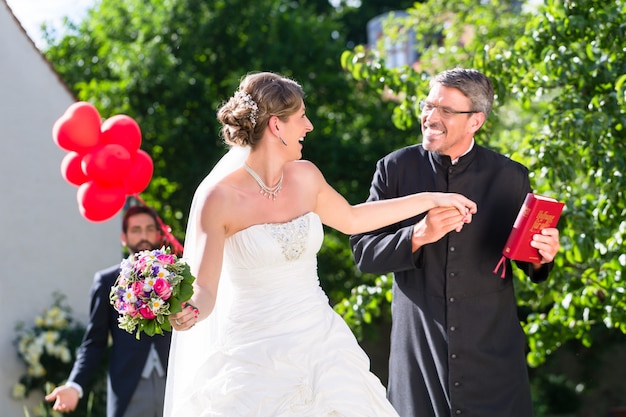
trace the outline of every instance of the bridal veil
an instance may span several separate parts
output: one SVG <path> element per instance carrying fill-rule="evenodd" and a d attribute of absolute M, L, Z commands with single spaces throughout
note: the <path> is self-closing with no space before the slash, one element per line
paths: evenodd
<path fill-rule="evenodd" d="M 170 350 L 165 398 L 164 417 L 174 417 L 178 408 L 184 405 L 188 395 L 192 390 L 189 385 L 193 384 L 194 376 L 211 351 L 221 344 L 220 335 L 220 326 L 229 302 L 230 289 L 228 274 L 223 269 L 220 279 L 215 307 L 210 316 L 186 331 L 174 331 Z M 188 220 L 184 248 L 184 258 L 194 270 L 194 266 L 199 260 L 197 228 L 199 223 L 200 206 L 206 196 L 207 190 L 229 174 L 242 166 L 250 152 L 249 147 L 233 146 L 220 160 L 198 187 L 194 195 Z"/>

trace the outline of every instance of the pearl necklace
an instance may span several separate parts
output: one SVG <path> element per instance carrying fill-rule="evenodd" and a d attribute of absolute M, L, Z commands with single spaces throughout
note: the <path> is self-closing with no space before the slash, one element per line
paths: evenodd
<path fill-rule="evenodd" d="M 280 178 L 278 182 L 275 186 L 271 187 L 267 186 L 256 172 L 246 163 L 244 163 L 244 167 L 246 170 L 258 184 L 260 188 L 260 193 L 269 199 L 275 200 L 282 187 L 283 178 L 284 172 L 282 173 Z"/>

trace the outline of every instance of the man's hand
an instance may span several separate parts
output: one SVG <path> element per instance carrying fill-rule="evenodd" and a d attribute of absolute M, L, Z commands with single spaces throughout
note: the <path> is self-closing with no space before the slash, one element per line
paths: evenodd
<path fill-rule="evenodd" d="M 453 207 L 437 207 L 428 211 L 425 217 L 414 226 L 412 241 L 412 248 L 413 252 L 417 251 L 423 245 L 436 242 L 448 233 L 454 230 L 458 232 L 463 228 L 465 216 L 461 214 L 457 208 Z"/>
<path fill-rule="evenodd" d="M 68 413 L 74 411 L 76 407 L 79 400 L 79 393 L 76 389 L 72 387 L 67 385 L 63 385 L 54 389 L 51 393 L 45 396 L 45 400 L 49 402 L 55 401 L 53 406 L 53 410 L 63 413 Z"/>
<path fill-rule="evenodd" d="M 540 263 L 533 264 L 536 270 L 543 264 L 548 263 L 553 261 L 560 247 L 559 236 L 559 231 L 555 228 L 547 228 L 542 230 L 540 234 L 534 234 L 531 243 L 530 243 L 532 247 L 537 249 L 542 258 Z"/>

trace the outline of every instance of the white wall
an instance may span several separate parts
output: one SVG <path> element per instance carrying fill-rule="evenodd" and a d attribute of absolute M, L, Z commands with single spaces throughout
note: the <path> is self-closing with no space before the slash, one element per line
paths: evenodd
<path fill-rule="evenodd" d="M 14 326 L 21 321 L 30 324 L 37 315 L 50 306 L 53 292 L 59 291 L 65 294 L 76 318 L 84 324 L 87 320 L 90 284 L 95 271 L 121 261 L 120 235 L 120 214 L 105 223 L 90 223 L 79 214 L 76 199 L 76 188 L 64 181 L 60 173 L 60 163 L 66 153 L 54 144 L 51 133 L 53 124 L 75 100 L 62 82 L 14 19 L 4 0 L 0 1 L 0 318 L 0 415 L 21 417 L 23 404 L 11 398 L 11 388 L 25 370 L 13 342 L 15 335 Z M 38 402 L 42 398 L 30 398 L 30 403 Z"/>

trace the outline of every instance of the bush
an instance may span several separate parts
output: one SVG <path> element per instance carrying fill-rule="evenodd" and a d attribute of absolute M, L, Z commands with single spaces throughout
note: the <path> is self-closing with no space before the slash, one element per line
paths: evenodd
<path fill-rule="evenodd" d="M 28 327 L 22 322 L 17 324 L 16 328 L 17 336 L 14 342 L 17 348 L 18 356 L 26 367 L 26 372 L 20 377 L 19 382 L 14 385 L 12 395 L 15 400 L 22 400 L 26 398 L 34 391 L 42 397 L 56 387 L 66 382 L 76 357 L 76 353 L 86 328 L 71 317 L 71 308 L 64 303 L 65 296 L 55 292 L 53 305 L 48 309 L 44 310 L 42 315 L 35 318 L 33 326 Z M 87 401 L 81 400 L 76 410 L 66 415 L 77 417 L 98 417 L 105 416 L 106 408 L 106 365 L 103 363 L 90 390 L 85 390 L 85 397 Z M 34 416 L 62 416 L 52 410 L 52 403 L 46 403 L 42 401 L 40 405 L 31 410 Z M 31 416 L 30 411 L 24 406 L 26 417 Z"/>

